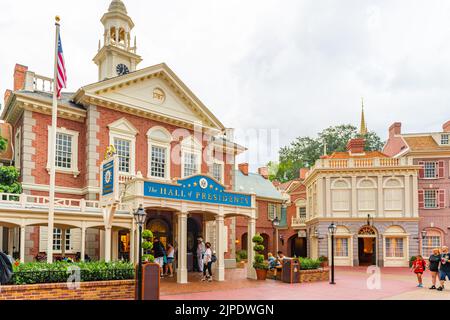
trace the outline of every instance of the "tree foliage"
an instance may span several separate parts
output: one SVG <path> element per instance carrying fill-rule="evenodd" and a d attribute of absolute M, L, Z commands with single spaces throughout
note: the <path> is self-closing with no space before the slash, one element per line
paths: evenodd
<path fill-rule="evenodd" d="M 8 140 L 0 136 L 0 152 L 3 152 L 7 150 Z"/>
<path fill-rule="evenodd" d="M 11 166 L 2 166 L 4 167 L 0 167 L 0 193 L 5 193 L 18 194 L 22 193 L 22 187 L 19 181 L 18 180 L 20 175 L 18 171 L 15 167 Z"/>
<path fill-rule="evenodd" d="M 289 146 L 281 148 L 279 155 L 279 163 L 269 162 L 269 177 L 272 181 L 277 180 L 281 182 L 289 181 L 298 177 L 300 168 L 308 167 L 312 167 L 315 163 L 324 153 L 326 147 L 327 154 L 338 152 L 346 151 L 346 147 L 349 140 L 360 136 L 356 127 L 352 125 L 338 125 L 326 129 L 319 133 L 316 138 L 307 137 L 297 137 Z M 363 137 L 366 139 L 366 151 L 382 150 L 383 143 L 378 135 L 374 132 L 370 132 Z"/>

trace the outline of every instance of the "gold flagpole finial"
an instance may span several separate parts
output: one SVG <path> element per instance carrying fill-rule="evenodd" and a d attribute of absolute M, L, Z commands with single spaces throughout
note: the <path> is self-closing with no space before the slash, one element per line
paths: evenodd
<path fill-rule="evenodd" d="M 60 20 L 60 16 L 56 15 L 58 16 L 55 16 L 55 22 L 58 23 L 59 23 L 61 19 Z"/>

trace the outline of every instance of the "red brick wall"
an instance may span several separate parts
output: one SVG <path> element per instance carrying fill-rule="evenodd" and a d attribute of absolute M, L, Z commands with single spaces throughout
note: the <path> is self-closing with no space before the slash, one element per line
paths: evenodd
<path fill-rule="evenodd" d="M 68 289 L 66 283 L 52 284 L 24 285 L 22 286 L 4 286 L 0 287 L 0 300 L 134 300 L 134 280 L 124 280 L 122 281 L 86 282 L 80 284 L 80 289 L 72 290 Z"/>

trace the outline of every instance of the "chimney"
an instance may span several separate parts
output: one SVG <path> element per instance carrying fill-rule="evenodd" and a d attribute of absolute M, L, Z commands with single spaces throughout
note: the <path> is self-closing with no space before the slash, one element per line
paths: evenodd
<path fill-rule="evenodd" d="M 447 122 L 443 124 L 443 131 L 446 132 L 450 132 L 450 120 L 448 121 Z"/>
<path fill-rule="evenodd" d="M 28 67 L 18 64 L 16 64 L 14 70 L 14 91 L 24 89 L 25 85 L 26 77 L 26 72 L 28 71 Z"/>
<path fill-rule="evenodd" d="M 352 154 L 359 154 L 364 153 L 365 145 L 365 139 L 361 138 L 354 138 L 356 139 L 351 139 L 347 144 L 347 151 L 348 151 Z"/>
<path fill-rule="evenodd" d="M 268 179 L 269 177 L 269 172 L 268 167 L 262 167 L 258 169 L 258 174 L 262 176 L 264 179 Z"/>
<path fill-rule="evenodd" d="M 241 171 L 241 173 L 247 176 L 248 176 L 249 172 L 249 164 L 247 163 L 243 163 L 238 165 L 239 171 Z"/>
<path fill-rule="evenodd" d="M 401 122 L 396 122 L 392 124 L 389 129 L 389 138 L 393 138 L 396 135 L 400 135 L 401 133 L 401 126 L 402 126 Z"/>
<path fill-rule="evenodd" d="M 299 172 L 299 177 L 302 181 L 303 180 L 305 179 L 307 174 L 309 171 L 309 169 L 307 168 L 301 168 Z"/>
<path fill-rule="evenodd" d="M 6 106 L 7 103 L 10 96 L 11 96 L 12 92 L 12 91 L 8 89 L 5 91 L 4 98 L 4 105 Z"/>

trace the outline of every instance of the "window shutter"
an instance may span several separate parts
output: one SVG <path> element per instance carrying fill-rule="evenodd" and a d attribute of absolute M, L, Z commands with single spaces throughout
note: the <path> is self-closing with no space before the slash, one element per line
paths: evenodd
<path fill-rule="evenodd" d="M 424 190 L 419 190 L 418 192 L 418 196 L 419 208 L 424 208 Z"/>
<path fill-rule="evenodd" d="M 439 190 L 438 191 L 439 207 L 441 208 L 445 208 L 445 190 L 441 189 Z"/>
<path fill-rule="evenodd" d="M 438 161 L 438 178 L 444 178 L 444 161 Z"/>
<path fill-rule="evenodd" d="M 424 161 L 419 161 L 418 164 L 422 167 L 419 170 L 419 178 L 424 178 Z"/>

